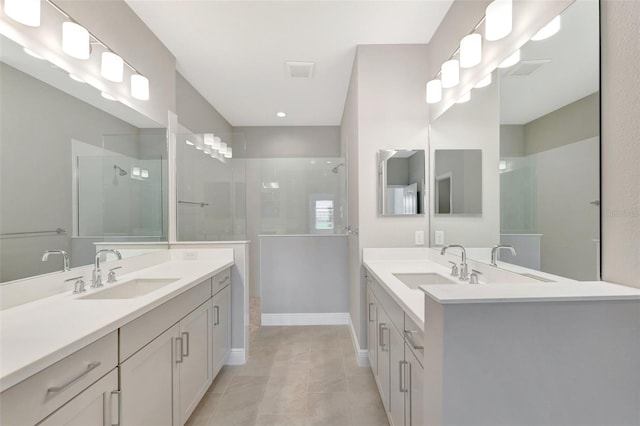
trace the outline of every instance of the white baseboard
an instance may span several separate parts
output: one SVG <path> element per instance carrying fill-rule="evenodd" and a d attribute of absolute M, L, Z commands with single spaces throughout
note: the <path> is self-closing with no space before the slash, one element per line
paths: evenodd
<path fill-rule="evenodd" d="M 227 360 L 226 365 L 242 365 L 246 363 L 246 353 L 244 348 L 232 348 L 228 356 Z"/>
<path fill-rule="evenodd" d="M 284 313 L 280 314 L 261 314 L 261 326 L 276 326 L 299 325 L 345 325 L 349 324 L 349 313 Z"/>
<path fill-rule="evenodd" d="M 352 343 L 353 343 L 356 359 L 358 366 L 363 367 L 369 366 L 368 351 L 360 349 L 359 343 L 350 316 L 349 317 L 349 328 L 351 332 Z"/>

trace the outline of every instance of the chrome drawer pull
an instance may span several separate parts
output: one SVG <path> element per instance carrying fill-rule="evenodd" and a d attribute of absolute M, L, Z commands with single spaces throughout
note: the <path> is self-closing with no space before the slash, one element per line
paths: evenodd
<path fill-rule="evenodd" d="M 47 389 L 47 392 L 52 393 L 61 391 L 77 381 L 89 373 L 96 368 L 101 365 L 101 362 L 92 362 L 87 365 L 86 369 L 62 385 L 61 386 L 51 387 Z"/>
<path fill-rule="evenodd" d="M 223 280 L 219 281 L 218 282 L 219 285 L 221 285 L 225 283 L 229 280 L 230 276 L 226 276 Z"/>
<path fill-rule="evenodd" d="M 413 333 L 417 333 L 417 331 L 405 330 L 404 331 L 405 339 L 414 350 L 423 350 L 425 346 L 416 345 L 412 338 Z"/>
<path fill-rule="evenodd" d="M 181 334 L 184 340 L 184 346 L 186 346 L 186 352 L 185 349 L 182 345 L 183 341 L 181 339 L 182 356 L 184 357 L 188 357 L 189 355 L 189 346 L 190 348 L 189 341 L 189 334 L 190 333 L 186 332 L 181 333 Z"/>
<path fill-rule="evenodd" d="M 180 337 L 178 337 L 174 339 L 175 343 L 176 357 L 175 363 L 182 363 L 183 361 L 183 339 Z"/>
<path fill-rule="evenodd" d="M 120 426 L 122 421 L 121 422 L 122 413 L 121 409 L 122 401 L 122 395 L 121 391 L 117 390 L 116 391 L 112 391 L 111 394 L 112 396 L 115 395 L 117 396 L 118 409 L 117 410 L 117 419 L 118 419 L 117 423 L 112 423 L 112 426 Z"/>
<path fill-rule="evenodd" d="M 216 326 L 220 324 L 219 309 L 219 307 L 218 306 L 214 306 L 214 318 L 215 316 L 214 324 L 212 325 Z"/>

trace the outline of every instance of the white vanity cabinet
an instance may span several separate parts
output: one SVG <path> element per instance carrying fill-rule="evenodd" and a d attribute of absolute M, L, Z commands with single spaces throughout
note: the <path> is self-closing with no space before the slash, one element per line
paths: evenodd
<path fill-rule="evenodd" d="M 367 334 L 368 348 L 367 350 L 369 363 L 375 376 L 377 373 L 377 357 L 376 359 L 378 345 L 377 332 L 377 303 L 370 283 L 367 287 L 367 307 L 368 311 L 367 316 Z"/>
<path fill-rule="evenodd" d="M 211 377 L 215 377 L 224 364 L 230 353 L 231 349 L 231 287 L 227 278 L 227 284 L 215 294 L 211 301 L 211 319 L 210 323 L 211 349 L 210 365 Z M 213 282 L 214 292 L 216 289 L 216 277 L 215 276 Z M 227 277 L 229 276 L 229 272 L 227 272 Z"/>

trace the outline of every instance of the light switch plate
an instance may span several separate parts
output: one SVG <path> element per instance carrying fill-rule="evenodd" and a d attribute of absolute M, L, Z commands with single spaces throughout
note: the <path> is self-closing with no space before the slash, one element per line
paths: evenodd
<path fill-rule="evenodd" d="M 424 231 L 415 231 L 414 237 L 415 243 L 415 245 L 424 245 Z"/>
<path fill-rule="evenodd" d="M 444 245 L 444 231 L 435 231 L 435 245 Z"/>

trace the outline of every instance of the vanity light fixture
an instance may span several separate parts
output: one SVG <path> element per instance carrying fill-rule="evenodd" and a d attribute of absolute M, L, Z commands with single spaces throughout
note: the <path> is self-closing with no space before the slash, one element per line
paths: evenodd
<path fill-rule="evenodd" d="M 132 170 L 132 176 L 140 177 L 141 175 L 141 169 L 138 167 L 133 167 Z"/>
<path fill-rule="evenodd" d="M 115 53 L 107 51 L 102 53 L 101 66 L 101 76 L 110 81 L 119 83 L 123 81 L 124 63 L 123 59 Z"/>
<path fill-rule="evenodd" d="M 62 24 L 62 50 L 68 55 L 78 59 L 85 60 L 90 58 L 90 34 L 85 28 L 75 22 L 67 21 Z"/>
<path fill-rule="evenodd" d="M 112 101 L 116 101 L 117 99 L 109 94 L 105 92 L 101 92 L 101 96 L 106 99 Z"/>
<path fill-rule="evenodd" d="M 141 177 L 144 178 L 148 178 L 149 176 L 149 171 L 146 169 L 142 169 L 141 172 Z"/>
<path fill-rule="evenodd" d="M 221 138 L 216 136 L 215 135 L 214 140 L 212 146 L 214 150 L 219 150 L 221 145 Z"/>
<path fill-rule="evenodd" d="M 480 64 L 482 57 L 482 36 L 478 33 L 472 33 L 463 38 L 460 43 L 460 67 L 465 68 L 470 68 Z"/>
<path fill-rule="evenodd" d="M 506 160 L 500 160 L 499 163 L 499 170 L 506 170 L 507 166 L 507 164 Z"/>
<path fill-rule="evenodd" d="M 520 61 L 520 49 L 518 49 L 511 55 L 504 60 L 504 61 L 497 67 L 501 69 L 510 67 L 516 64 Z"/>
<path fill-rule="evenodd" d="M 442 87 L 441 80 L 437 79 L 434 79 L 426 83 L 426 102 L 429 104 L 434 104 L 440 102 L 442 99 Z"/>
<path fill-rule="evenodd" d="M 277 117 L 282 118 L 286 117 L 287 114 L 284 112 L 277 112 Z"/>
<path fill-rule="evenodd" d="M 199 141 L 197 141 L 195 145 L 195 147 L 196 149 L 201 151 L 205 149 L 204 148 L 203 144 Z"/>
<path fill-rule="evenodd" d="M 220 148 L 217 150 L 221 153 L 220 154 L 224 155 L 226 152 L 227 148 L 227 144 L 225 142 L 221 142 L 220 144 Z"/>
<path fill-rule="evenodd" d="M 230 147 L 228 147 L 224 155 L 225 158 L 230 159 L 232 158 L 232 148 Z"/>
<path fill-rule="evenodd" d="M 190 146 L 194 146 L 195 144 L 191 141 L 189 139 L 185 139 L 185 143 Z"/>
<path fill-rule="evenodd" d="M 444 62 L 441 67 L 441 80 L 442 88 L 452 88 L 458 85 L 460 77 L 460 72 L 459 61 L 456 59 L 451 59 Z"/>
<path fill-rule="evenodd" d="M 212 154 L 212 150 L 211 147 L 205 144 L 205 146 L 203 150 L 203 153 L 207 155 L 211 155 Z"/>
<path fill-rule="evenodd" d="M 131 94 L 133 98 L 140 100 L 149 100 L 149 79 L 143 75 L 137 74 L 133 74 L 131 77 Z"/>
<path fill-rule="evenodd" d="M 492 80 L 492 73 L 490 73 L 482 79 L 477 83 L 475 84 L 474 88 L 476 88 L 476 89 L 485 87 L 491 84 Z"/>
<path fill-rule="evenodd" d="M 561 26 L 561 18 L 559 14 L 551 21 L 536 33 L 536 34 L 530 39 L 534 41 L 538 41 L 546 39 L 556 34 L 560 30 Z"/>
<path fill-rule="evenodd" d="M 456 103 L 460 104 L 465 103 L 469 101 L 471 97 L 471 93 L 470 91 L 460 97 L 456 102 Z"/>
<path fill-rule="evenodd" d="M 40 26 L 41 7 L 40 0 L 4 0 L 4 13 L 14 20 L 27 26 L 36 27 Z"/>
<path fill-rule="evenodd" d="M 36 53 L 32 50 L 28 48 L 24 47 L 23 50 L 25 53 L 32 57 L 40 60 L 44 60 L 45 58 Z"/>
<path fill-rule="evenodd" d="M 513 7 L 512 0 L 495 0 L 487 6 L 485 13 L 485 38 L 489 41 L 496 41 L 505 37 L 511 33 L 512 29 L 512 13 Z"/>
<path fill-rule="evenodd" d="M 213 146 L 214 144 L 214 134 L 212 133 L 205 133 L 203 136 L 204 144 L 208 146 Z"/>

